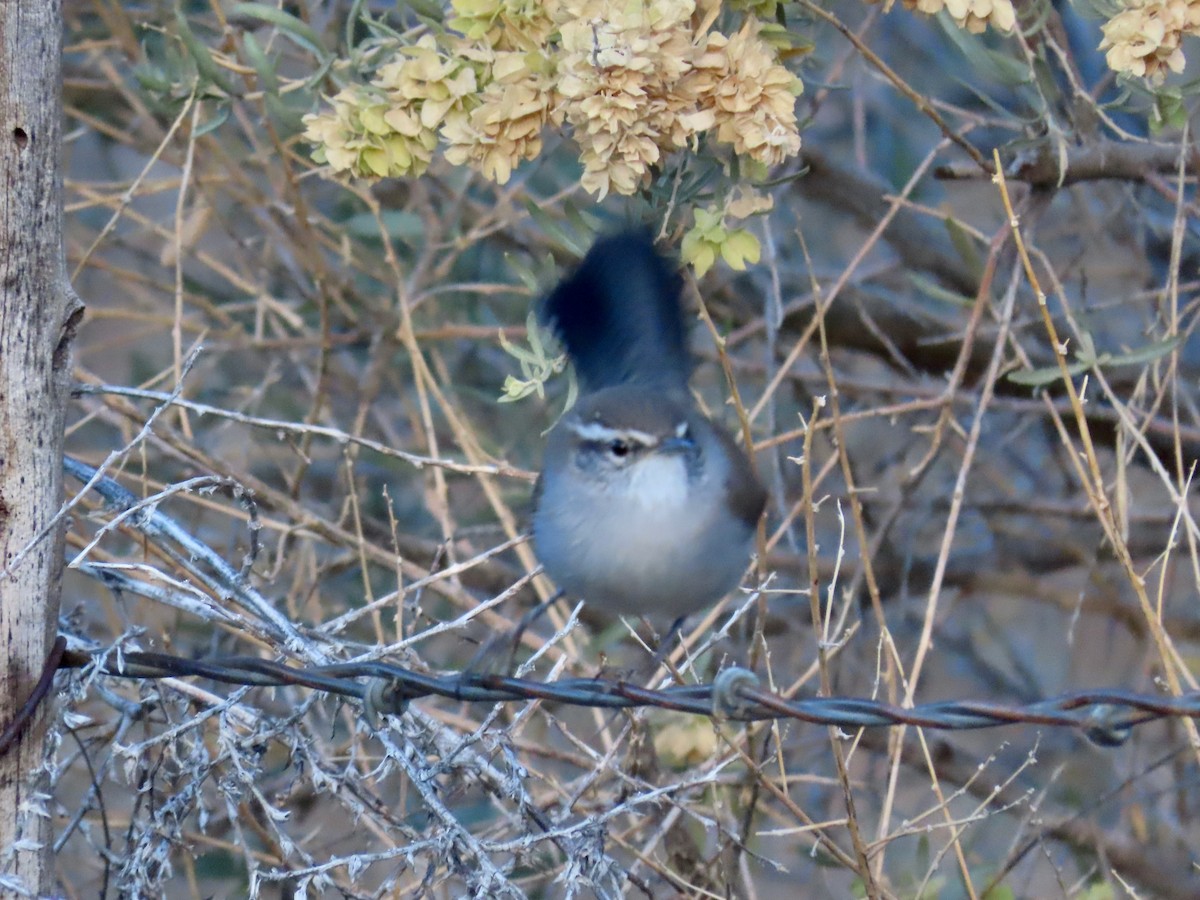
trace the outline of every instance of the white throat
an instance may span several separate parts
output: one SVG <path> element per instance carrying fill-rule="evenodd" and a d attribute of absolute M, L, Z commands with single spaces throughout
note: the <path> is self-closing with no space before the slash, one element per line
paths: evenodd
<path fill-rule="evenodd" d="M 685 458 L 677 454 L 652 454 L 646 458 L 637 461 L 624 473 L 618 473 L 622 496 L 619 502 L 635 507 L 658 511 L 665 515 L 675 516 L 695 499 L 693 492 L 701 489 L 702 485 L 691 483 Z"/>

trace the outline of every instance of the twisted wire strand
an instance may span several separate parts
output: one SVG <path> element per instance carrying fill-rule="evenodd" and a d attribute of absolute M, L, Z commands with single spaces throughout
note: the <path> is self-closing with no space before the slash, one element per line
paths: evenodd
<path fill-rule="evenodd" d="M 407 703 L 418 698 L 440 697 L 461 702 L 503 703 L 542 700 L 572 705 L 620 709 L 650 707 L 742 721 L 755 721 L 780 718 L 848 729 L 904 725 L 943 730 L 967 730 L 1019 724 L 1080 728 L 1098 743 L 1119 743 L 1133 726 L 1168 717 L 1200 718 L 1200 691 L 1173 697 L 1144 694 L 1122 689 L 1080 690 L 1022 705 L 970 700 L 939 701 L 905 708 L 874 699 L 845 697 L 810 697 L 790 699 L 757 687 L 757 680 L 743 669 L 727 669 L 714 682 L 651 689 L 618 679 L 572 678 L 549 682 L 485 673 L 424 674 L 390 663 L 374 661 L 303 667 L 247 656 L 233 656 L 193 659 L 152 652 L 125 651 L 117 655 L 67 651 L 62 657 L 62 668 L 82 668 L 96 664 L 108 675 L 130 678 L 201 677 L 224 683 L 247 686 L 301 686 L 373 704 L 375 712 L 402 713 Z"/>

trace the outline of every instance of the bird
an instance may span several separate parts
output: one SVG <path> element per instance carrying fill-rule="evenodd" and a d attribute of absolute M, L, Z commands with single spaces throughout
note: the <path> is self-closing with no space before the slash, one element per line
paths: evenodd
<path fill-rule="evenodd" d="M 557 335 L 574 367 L 580 386 L 579 398 L 550 431 L 535 492 L 532 534 L 536 556 L 561 590 L 612 613 L 672 621 L 672 633 L 688 615 L 714 604 L 738 585 L 752 555 L 755 533 L 768 498 L 751 461 L 724 427 L 704 416 L 688 388 L 694 362 L 688 348 L 679 264 L 658 251 L 648 231 L 630 230 L 598 238 L 576 269 L 558 283 L 541 304 L 540 319 Z"/>

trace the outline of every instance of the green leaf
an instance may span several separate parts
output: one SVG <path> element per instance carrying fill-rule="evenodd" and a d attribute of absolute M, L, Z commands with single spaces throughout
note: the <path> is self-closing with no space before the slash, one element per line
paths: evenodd
<path fill-rule="evenodd" d="M 563 207 L 563 211 L 567 219 L 578 232 L 584 234 L 595 234 L 599 229 L 599 222 L 595 217 L 587 216 L 573 203 L 566 201 Z"/>
<path fill-rule="evenodd" d="M 135 67 L 133 74 L 140 87 L 148 93 L 156 95 L 165 95 L 170 91 L 174 83 L 167 73 L 161 67 L 150 64 L 145 64 Z"/>
<path fill-rule="evenodd" d="M 968 61 L 972 72 L 982 75 L 987 82 L 1003 84 L 1009 88 L 1031 83 L 1031 72 L 1029 67 L 1024 61 L 1015 59 L 1011 56 L 988 48 L 977 35 L 972 34 L 955 24 L 953 19 L 948 15 L 937 15 L 936 20 L 943 33 Z"/>
<path fill-rule="evenodd" d="M 537 274 L 529 265 L 525 257 L 519 254 L 506 254 L 505 259 L 509 267 L 530 294 L 537 294 L 540 289 L 540 283 Z"/>
<path fill-rule="evenodd" d="M 512 402 L 523 399 L 533 393 L 544 398 L 544 385 L 552 377 L 563 370 L 566 365 L 565 353 L 551 357 L 546 351 L 548 334 L 543 335 L 543 330 L 537 321 L 535 312 L 531 310 L 526 320 L 528 349 L 508 340 L 502 330 L 498 336 L 502 350 L 518 361 L 524 378 L 506 375 L 499 402 Z"/>
<path fill-rule="evenodd" d="M 1184 336 L 1180 335 L 1160 341 L 1117 355 L 1105 352 L 1097 355 L 1090 335 L 1086 332 L 1081 336 L 1079 349 L 1075 353 L 1076 361 L 1067 366 L 1068 373 L 1072 376 L 1080 374 L 1095 366 L 1102 368 L 1114 366 L 1139 365 L 1162 358 L 1177 349 L 1184 341 Z M 1056 366 L 1008 373 L 1007 379 L 1015 383 L 1035 387 L 1044 386 L 1058 380 L 1060 376 L 1060 369 Z"/>
<path fill-rule="evenodd" d="M 304 84 L 307 89 L 315 91 L 320 84 L 324 81 L 337 59 L 334 55 L 330 54 L 320 61 L 311 74 L 305 79 Z"/>
<path fill-rule="evenodd" d="M 194 63 L 201 78 L 217 86 L 229 96 L 238 96 L 238 91 L 215 62 L 208 48 L 195 35 L 182 11 L 178 7 L 175 11 L 176 25 L 180 39 Z"/>
<path fill-rule="evenodd" d="M 573 367 L 567 367 L 568 386 L 568 390 L 563 412 L 565 412 L 575 405 L 579 392 L 578 380 L 575 371 Z"/>
<path fill-rule="evenodd" d="M 421 238 L 426 232 L 425 224 L 417 213 L 401 210 L 387 210 L 382 212 L 381 217 L 387 237 L 411 243 Z M 353 215 L 342 223 L 343 229 L 350 235 L 358 238 L 381 239 L 379 221 L 374 214 L 366 212 Z"/>
<path fill-rule="evenodd" d="M 280 95 L 267 93 L 264 99 L 267 111 L 277 123 L 284 136 L 290 136 L 304 130 L 303 116 L 312 103 L 305 103 L 303 108 L 284 101 Z"/>
<path fill-rule="evenodd" d="M 1007 379 L 1014 383 L 1034 387 L 1042 387 L 1061 380 L 1061 369 L 1057 366 L 1015 371 L 1008 374 Z M 1067 371 L 1070 376 L 1082 374 L 1092 367 L 1093 362 L 1078 362 L 1067 365 Z"/>
<path fill-rule="evenodd" d="M 535 355 L 540 359 L 544 359 L 546 354 L 546 346 L 543 340 L 543 330 L 539 323 L 537 313 L 535 309 L 531 308 L 526 317 L 526 328 L 529 343 Z"/>
<path fill-rule="evenodd" d="M 582 257 L 586 250 L 585 245 L 565 229 L 560 221 L 552 216 L 532 198 L 527 198 L 525 202 L 526 209 L 545 234 L 563 247 Z"/>
<path fill-rule="evenodd" d="M 1080 362 L 1091 363 L 1097 360 L 1098 356 L 1097 354 L 1094 340 L 1090 332 L 1084 331 L 1079 338 L 1079 345 L 1074 354 L 1075 358 Z"/>
<path fill-rule="evenodd" d="M 245 56 L 257 73 L 260 87 L 267 95 L 277 95 L 279 90 L 279 84 L 274 61 L 267 57 L 262 47 L 253 34 L 248 32 L 243 35 L 242 48 Z"/>
<path fill-rule="evenodd" d="M 1150 117 L 1150 125 L 1152 133 L 1158 134 L 1165 130 L 1177 128 L 1187 125 L 1188 109 L 1181 94 L 1175 90 L 1167 89 L 1158 93 L 1155 98 L 1154 115 Z"/>
<path fill-rule="evenodd" d="M 912 285 L 921 293 L 931 298 L 951 305 L 957 308 L 969 308 L 974 304 L 974 299 L 965 295 L 952 291 L 941 286 L 931 279 L 917 272 L 910 271 L 905 274 Z"/>
<path fill-rule="evenodd" d="M 954 217 L 948 215 L 942 222 L 952 243 L 958 253 L 973 274 L 977 277 L 981 275 L 983 267 L 974 239 L 962 228 Z"/>
<path fill-rule="evenodd" d="M 196 128 L 195 136 L 199 137 L 216 130 L 229 118 L 231 108 L 229 103 L 221 103 L 216 108 L 212 116 Z"/>
<path fill-rule="evenodd" d="M 436 23 L 444 22 L 445 12 L 440 2 L 436 0 L 407 0 L 406 5 L 416 13 L 424 18 Z"/>
<path fill-rule="evenodd" d="M 245 17 L 262 21 L 275 26 L 300 46 L 322 59 L 330 56 L 322 45 L 321 39 L 311 27 L 293 15 L 275 7 L 264 3 L 250 2 L 242 2 L 234 5 L 229 11 L 230 17 Z"/>
<path fill-rule="evenodd" d="M 510 374 L 506 376 L 498 402 L 503 403 L 509 403 L 521 400 L 535 392 L 540 396 L 544 396 L 542 384 L 533 380 L 523 381 Z"/>
<path fill-rule="evenodd" d="M 1123 354 L 1111 356 L 1108 360 L 1108 365 L 1136 365 L 1156 360 L 1166 356 L 1181 346 L 1185 338 L 1182 334 L 1177 336 L 1150 344 Z"/>

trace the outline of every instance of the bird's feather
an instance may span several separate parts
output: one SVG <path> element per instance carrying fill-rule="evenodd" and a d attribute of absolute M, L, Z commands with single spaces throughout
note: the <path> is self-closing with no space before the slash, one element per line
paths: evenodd
<path fill-rule="evenodd" d="M 543 304 L 542 316 L 563 342 L 587 393 L 623 384 L 637 384 L 668 391 L 685 391 L 692 367 L 681 300 L 682 281 L 676 265 L 658 252 L 648 232 L 632 231 L 603 238 L 596 242 L 576 270 L 556 287 Z"/>

